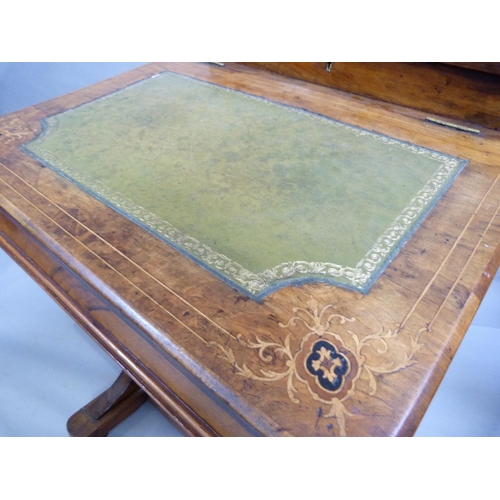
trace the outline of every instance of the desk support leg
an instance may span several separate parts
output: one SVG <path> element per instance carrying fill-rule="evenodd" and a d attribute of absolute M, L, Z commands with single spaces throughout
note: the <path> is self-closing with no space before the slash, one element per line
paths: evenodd
<path fill-rule="evenodd" d="M 74 437 L 102 437 L 107 436 L 110 431 L 134 412 L 147 400 L 147 395 L 135 382 L 131 380 L 125 372 L 122 372 L 112 386 L 69 418 L 67 425 L 67 429 L 70 435 Z"/>

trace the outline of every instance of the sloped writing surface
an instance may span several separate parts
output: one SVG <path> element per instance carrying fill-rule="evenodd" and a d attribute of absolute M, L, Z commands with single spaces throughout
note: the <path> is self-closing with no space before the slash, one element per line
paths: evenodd
<path fill-rule="evenodd" d="M 123 214 L 157 235 L 238 289 L 257 300 L 281 286 L 316 280 L 366 292 L 467 162 L 462 160 L 311 113 L 173 73 L 167 72 L 81 106 L 46 119 L 43 133 L 23 149 Z"/>

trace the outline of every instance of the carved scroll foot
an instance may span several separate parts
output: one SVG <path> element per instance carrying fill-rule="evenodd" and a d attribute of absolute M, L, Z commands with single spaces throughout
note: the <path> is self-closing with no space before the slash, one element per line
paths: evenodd
<path fill-rule="evenodd" d="M 123 372 L 122 372 L 112 386 L 69 418 L 67 425 L 67 429 L 70 435 L 74 437 L 102 437 L 107 436 L 110 431 L 134 412 L 147 400 L 147 396 L 145 392 Z"/>

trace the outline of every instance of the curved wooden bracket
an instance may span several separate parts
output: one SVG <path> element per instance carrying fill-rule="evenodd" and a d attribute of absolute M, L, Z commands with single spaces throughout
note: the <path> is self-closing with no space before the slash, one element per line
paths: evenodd
<path fill-rule="evenodd" d="M 110 431 L 134 412 L 147 400 L 147 394 L 133 381 L 128 376 L 125 372 L 122 372 L 112 386 L 70 417 L 67 424 L 67 429 L 71 437 L 102 437 L 107 436 Z"/>

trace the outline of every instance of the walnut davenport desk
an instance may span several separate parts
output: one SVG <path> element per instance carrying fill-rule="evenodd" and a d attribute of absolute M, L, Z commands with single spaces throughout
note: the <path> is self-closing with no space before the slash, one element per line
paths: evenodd
<path fill-rule="evenodd" d="M 0 245 L 122 366 L 122 375 L 108 390 L 69 419 L 70 435 L 104 435 L 148 398 L 188 436 L 408 436 L 414 433 L 500 263 L 500 83 L 498 65 L 373 63 L 153 63 L 79 91 L 0 118 Z"/>

